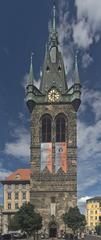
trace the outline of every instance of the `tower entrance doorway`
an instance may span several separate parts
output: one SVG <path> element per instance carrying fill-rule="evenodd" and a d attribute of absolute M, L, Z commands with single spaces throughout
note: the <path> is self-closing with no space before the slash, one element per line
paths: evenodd
<path fill-rule="evenodd" d="M 55 222 L 51 222 L 49 225 L 49 236 L 50 238 L 57 237 L 57 224 Z"/>

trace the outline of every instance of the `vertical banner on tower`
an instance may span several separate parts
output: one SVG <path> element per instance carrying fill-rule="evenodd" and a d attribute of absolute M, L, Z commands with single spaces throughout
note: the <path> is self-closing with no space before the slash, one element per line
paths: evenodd
<path fill-rule="evenodd" d="M 67 143 L 63 142 L 59 142 L 61 143 L 55 143 L 55 171 L 57 172 L 59 169 L 60 167 L 66 174 L 68 166 L 67 165 Z"/>
<path fill-rule="evenodd" d="M 41 170 L 42 172 L 45 168 L 46 166 L 51 173 L 52 171 L 52 143 L 41 143 Z"/>

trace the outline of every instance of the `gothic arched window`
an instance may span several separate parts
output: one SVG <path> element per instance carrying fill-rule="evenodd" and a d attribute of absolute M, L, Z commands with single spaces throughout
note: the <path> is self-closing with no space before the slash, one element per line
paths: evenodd
<path fill-rule="evenodd" d="M 44 117 L 43 115 L 42 122 L 42 142 L 44 143 L 51 142 L 51 117 L 49 115 L 45 115 Z"/>
<path fill-rule="evenodd" d="M 65 117 L 63 115 L 59 115 L 56 119 L 56 142 L 65 142 L 65 140 L 66 136 L 65 138 L 66 132 L 66 124 Z"/>

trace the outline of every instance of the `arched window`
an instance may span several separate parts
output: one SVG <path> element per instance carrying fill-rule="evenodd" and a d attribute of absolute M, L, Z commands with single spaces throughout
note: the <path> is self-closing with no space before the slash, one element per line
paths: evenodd
<path fill-rule="evenodd" d="M 50 116 L 46 115 L 44 117 L 43 115 L 42 122 L 42 142 L 44 143 L 51 142 L 51 120 Z"/>
<path fill-rule="evenodd" d="M 56 142 L 65 142 L 66 127 L 65 118 L 63 115 L 59 115 L 56 119 Z"/>

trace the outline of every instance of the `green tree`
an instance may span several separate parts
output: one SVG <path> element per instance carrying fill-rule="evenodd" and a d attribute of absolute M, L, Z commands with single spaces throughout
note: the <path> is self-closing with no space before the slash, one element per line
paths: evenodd
<path fill-rule="evenodd" d="M 12 217 L 8 219 L 8 227 L 9 231 L 15 231 L 20 229 L 19 222 L 17 217 L 17 213 L 15 217 L 15 215 Z"/>
<path fill-rule="evenodd" d="M 33 205 L 29 203 L 25 203 L 18 211 L 18 212 L 15 213 L 14 217 L 10 220 L 9 229 L 13 230 L 17 230 L 19 229 L 26 232 L 28 236 L 29 235 L 30 235 L 34 234 L 35 237 L 35 234 L 35 233 L 39 231 L 37 230 L 40 230 L 42 226 L 42 218 L 40 214 L 36 212 L 35 211 L 34 207 Z"/>
<path fill-rule="evenodd" d="M 77 230 L 80 229 L 86 225 L 86 223 L 85 216 L 82 214 L 80 212 L 78 207 L 73 207 L 75 208 L 70 207 L 68 212 L 66 212 L 63 216 L 63 220 L 65 224 L 65 226 L 67 226 L 72 229 L 75 234 L 76 229 Z"/>
<path fill-rule="evenodd" d="M 100 235 L 101 235 L 101 223 L 99 224 L 95 227 L 95 229 L 97 234 Z"/>

